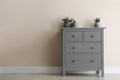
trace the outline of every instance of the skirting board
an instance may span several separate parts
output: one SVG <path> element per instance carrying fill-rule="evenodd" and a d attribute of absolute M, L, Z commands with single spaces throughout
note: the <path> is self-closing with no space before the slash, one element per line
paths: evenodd
<path fill-rule="evenodd" d="M 61 67 L 0 67 L 0 73 L 61 73 L 62 69 Z M 120 67 L 105 67 L 105 73 L 108 74 L 120 74 Z"/>

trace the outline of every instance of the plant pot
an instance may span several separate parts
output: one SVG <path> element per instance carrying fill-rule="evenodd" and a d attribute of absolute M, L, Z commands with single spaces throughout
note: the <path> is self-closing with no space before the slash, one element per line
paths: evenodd
<path fill-rule="evenodd" d="M 94 27 L 101 27 L 101 23 L 99 22 L 95 22 Z"/>
<path fill-rule="evenodd" d="M 70 27 L 70 23 L 64 23 L 64 27 Z"/>

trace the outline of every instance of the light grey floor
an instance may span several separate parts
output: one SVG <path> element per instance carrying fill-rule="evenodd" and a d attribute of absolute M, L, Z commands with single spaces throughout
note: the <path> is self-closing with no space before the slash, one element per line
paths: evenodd
<path fill-rule="evenodd" d="M 81 74 L 73 75 L 68 75 L 64 77 L 59 74 L 0 74 L 0 80 L 120 80 L 120 74 L 105 74 L 104 78 L 99 76 L 93 75 L 79 75 Z"/>

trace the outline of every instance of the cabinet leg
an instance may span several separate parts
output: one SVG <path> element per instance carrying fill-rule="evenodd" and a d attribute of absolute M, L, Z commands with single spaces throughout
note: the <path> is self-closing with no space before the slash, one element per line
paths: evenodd
<path fill-rule="evenodd" d="M 65 72 L 64 70 L 62 75 L 65 76 Z"/>
<path fill-rule="evenodd" d="M 100 71 L 96 71 L 96 74 L 100 74 Z"/>
<path fill-rule="evenodd" d="M 101 76 L 104 77 L 104 70 L 102 70 Z"/>

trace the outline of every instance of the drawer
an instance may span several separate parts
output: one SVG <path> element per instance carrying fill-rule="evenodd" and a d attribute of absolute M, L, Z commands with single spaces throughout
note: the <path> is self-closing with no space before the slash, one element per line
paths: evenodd
<path fill-rule="evenodd" d="M 65 50 L 65 52 L 99 52 L 97 53 L 101 52 L 101 44 L 99 43 L 81 43 L 76 42 L 72 43 L 66 43 L 65 47 L 66 45 Z"/>
<path fill-rule="evenodd" d="M 101 32 L 99 31 L 95 31 L 91 32 L 84 32 L 84 41 L 101 41 Z"/>
<path fill-rule="evenodd" d="M 88 69 L 100 68 L 101 64 L 101 56 L 99 55 L 90 55 L 78 54 L 76 55 L 72 54 L 70 55 L 66 55 L 66 60 L 65 58 L 66 62 L 66 67 L 69 68 L 75 68 Z"/>
<path fill-rule="evenodd" d="M 69 32 L 65 32 L 65 37 L 66 41 L 82 41 L 82 32 L 78 32 L 68 31 Z"/>

